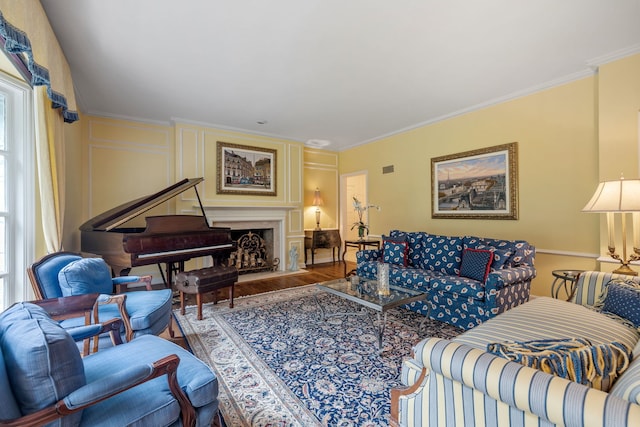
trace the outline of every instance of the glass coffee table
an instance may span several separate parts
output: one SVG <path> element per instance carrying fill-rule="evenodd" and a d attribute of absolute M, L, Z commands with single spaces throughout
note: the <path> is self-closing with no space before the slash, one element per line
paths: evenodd
<path fill-rule="evenodd" d="M 389 295 L 378 295 L 377 284 L 375 280 L 360 279 L 359 286 L 353 286 L 347 279 L 337 279 L 316 284 L 317 290 L 329 293 L 354 302 L 363 306 L 360 312 L 333 312 L 327 311 L 320 302 L 317 293 L 315 295 L 316 302 L 321 312 L 322 319 L 325 320 L 329 317 L 351 315 L 369 315 L 368 309 L 375 311 L 377 316 L 377 325 L 376 329 L 378 341 L 378 348 L 381 353 L 384 330 L 386 323 L 388 310 L 402 305 L 423 299 L 427 297 L 426 293 L 390 285 L 390 291 Z"/>

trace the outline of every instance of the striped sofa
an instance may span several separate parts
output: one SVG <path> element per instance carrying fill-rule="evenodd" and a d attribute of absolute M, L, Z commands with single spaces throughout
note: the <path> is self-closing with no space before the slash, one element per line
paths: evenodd
<path fill-rule="evenodd" d="M 640 337 L 638 330 L 593 309 L 602 291 L 613 278 L 628 277 L 599 272 L 586 272 L 579 277 L 576 290 L 571 303 L 547 297 L 539 297 L 503 313 L 460 335 L 451 341 L 437 338 L 427 338 L 414 346 L 414 357 L 403 361 L 401 379 L 406 388 L 394 389 L 391 393 L 391 426 L 547 426 L 556 425 L 579 426 L 640 426 Z M 594 345 L 618 341 L 633 348 L 633 358 L 629 366 L 607 392 L 598 390 L 518 364 L 486 352 L 487 344 L 495 342 L 587 337 Z"/>

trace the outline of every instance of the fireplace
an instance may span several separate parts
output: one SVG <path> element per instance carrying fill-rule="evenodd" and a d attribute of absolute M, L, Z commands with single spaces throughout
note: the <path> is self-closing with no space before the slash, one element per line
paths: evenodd
<path fill-rule="evenodd" d="M 287 262 L 280 262 L 286 259 L 286 254 L 284 228 L 285 220 L 287 213 L 292 207 L 235 207 L 205 206 L 204 208 L 208 223 L 212 226 L 219 227 L 229 227 L 232 231 L 232 237 L 235 241 L 234 235 L 236 232 L 245 233 L 249 231 L 255 232 L 262 229 L 263 237 L 261 237 L 269 242 L 265 243 L 271 248 L 271 270 L 284 271 Z M 264 230 L 270 230 L 267 234 L 265 239 L 264 234 Z M 273 264 L 277 258 L 278 262 L 275 266 Z M 249 259 L 249 266 L 251 262 Z"/>
<path fill-rule="evenodd" d="M 266 271 L 276 271 L 280 262 L 279 258 L 273 256 L 273 229 L 244 230 L 231 230 L 231 239 L 237 242 L 237 250 L 229 255 L 228 265 L 235 265 L 239 274 L 255 273 Z"/>

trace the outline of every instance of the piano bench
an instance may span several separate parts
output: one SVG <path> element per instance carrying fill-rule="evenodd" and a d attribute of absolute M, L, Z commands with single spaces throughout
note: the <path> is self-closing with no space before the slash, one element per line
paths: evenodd
<path fill-rule="evenodd" d="M 209 292 L 214 292 L 214 303 L 217 303 L 216 291 L 229 286 L 229 307 L 233 309 L 234 286 L 238 278 L 238 272 L 236 267 L 215 266 L 206 268 L 177 273 L 175 281 L 176 287 L 180 294 L 181 314 L 185 315 L 185 294 L 195 294 L 198 308 L 197 319 L 202 321 L 202 294 Z"/>

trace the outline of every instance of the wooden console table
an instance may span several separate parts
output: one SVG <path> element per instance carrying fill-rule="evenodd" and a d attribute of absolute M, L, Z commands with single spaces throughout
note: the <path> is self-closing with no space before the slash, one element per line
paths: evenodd
<path fill-rule="evenodd" d="M 338 250 L 338 261 L 339 259 L 339 253 L 341 245 L 341 238 L 338 229 L 324 229 L 322 230 L 305 230 L 305 255 L 304 260 L 306 265 L 307 261 L 307 250 L 311 249 L 311 264 L 314 264 L 314 257 L 315 249 L 322 248 L 332 249 L 333 263 L 336 259 L 335 254 L 336 247 Z"/>

